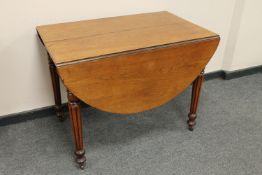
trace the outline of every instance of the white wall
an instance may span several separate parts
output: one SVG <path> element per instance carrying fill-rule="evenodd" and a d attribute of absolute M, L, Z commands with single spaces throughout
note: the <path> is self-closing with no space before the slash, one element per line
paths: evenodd
<path fill-rule="evenodd" d="M 248 67 L 254 67 L 252 66 L 262 65 L 262 34 L 261 36 L 262 28 L 262 2 L 261 0 L 257 0 L 249 1 L 245 0 L 247 1 L 244 1 L 244 6 L 240 23 L 239 30 L 237 34 L 237 36 L 238 36 L 236 41 L 234 53 L 232 58 L 232 62 L 230 66 L 230 70 L 234 70 L 241 69 Z"/>
<path fill-rule="evenodd" d="M 230 37 L 234 30 L 234 15 L 237 8 L 242 14 L 241 5 L 236 2 L 244 0 L 222 0 L 218 1 L 212 0 L 200 0 L 196 1 L 192 0 L 136 0 L 128 1 L 114 0 L 106 1 L 98 0 L 94 1 L 88 0 L 69 1 L 61 0 L 57 0 L 53 1 L 49 0 L 42 1 L 30 0 L 17 1 L 11 0 L 1 0 L 0 23 L 0 92 L 1 96 L 0 105 L 0 116 L 52 105 L 53 103 L 53 96 L 46 55 L 44 48 L 40 44 L 36 35 L 35 26 L 45 24 L 70 21 L 130 14 L 156 11 L 167 10 L 216 32 L 220 34 L 222 40 L 217 52 L 207 67 L 207 72 L 214 71 L 226 68 L 230 70 L 261 64 L 261 60 L 257 59 L 262 55 L 259 45 L 260 37 L 255 38 L 255 43 L 250 45 L 252 40 L 246 32 L 253 28 L 252 38 L 261 28 L 261 23 L 257 22 L 260 28 L 255 28 L 257 25 L 252 16 L 262 15 L 259 10 L 253 11 L 258 6 L 253 1 L 248 3 L 243 12 L 243 21 L 238 22 L 241 28 L 238 31 L 238 37 Z M 225 49 L 231 46 L 227 43 L 233 43 L 236 52 L 230 54 L 230 49 Z M 66 100 L 63 87 L 63 100 Z M 257 3 L 261 4 L 260 0 L 256 0 Z M 236 8 L 237 5 L 241 7 Z M 225 59 L 231 61 L 224 61 Z"/>

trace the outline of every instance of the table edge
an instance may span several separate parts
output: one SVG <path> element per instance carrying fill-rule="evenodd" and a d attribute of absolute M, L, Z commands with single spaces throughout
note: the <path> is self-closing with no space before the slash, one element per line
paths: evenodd
<path fill-rule="evenodd" d="M 175 47 L 181 45 L 200 42 L 208 40 L 217 39 L 221 40 L 220 39 L 220 35 L 216 34 L 215 35 L 202 38 L 193 39 L 189 40 L 180 41 L 180 42 L 167 43 L 165 44 L 152 46 L 148 47 L 140 48 L 132 50 L 128 50 L 119 52 L 102 55 L 97 56 L 93 57 L 89 57 L 76 60 L 62 62 L 56 63 L 54 64 L 58 67 L 60 67 L 74 64 L 83 63 L 81 62 L 96 61 L 102 59 L 110 58 L 116 56 L 131 54 L 135 54 L 135 53 L 148 51 L 158 49 L 171 47 Z M 49 51 L 46 48 L 47 52 Z M 52 57 L 51 54 L 50 56 Z"/>

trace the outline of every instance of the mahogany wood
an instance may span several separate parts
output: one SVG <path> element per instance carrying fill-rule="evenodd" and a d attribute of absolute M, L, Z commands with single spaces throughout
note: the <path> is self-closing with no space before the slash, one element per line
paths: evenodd
<path fill-rule="evenodd" d="M 214 53 L 219 41 L 219 37 L 215 37 L 198 41 L 189 42 L 182 44 L 176 44 L 163 47 L 159 49 L 151 49 L 142 51 L 138 51 L 134 53 L 109 57 L 92 61 L 86 61 L 75 64 L 71 64 L 58 67 L 58 71 L 64 84 L 73 94 L 86 103 L 94 107 L 104 111 L 115 113 L 127 114 L 145 111 L 163 104 L 169 101 L 189 86 L 199 73 L 205 66 Z"/>
<path fill-rule="evenodd" d="M 54 93 L 55 107 L 54 105 L 55 109 L 57 118 L 61 121 L 64 121 L 65 118 L 63 114 L 62 113 L 61 96 L 60 87 L 59 78 L 57 72 L 56 67 L 49 55 L 48 53 L 49 67 L 52 81 L 53 93 Z"/>
<path fill-rule="evenodd" d="M 194 81 L 192 87 L 192 95 L 191 100 L 190 113 L 188 114 L 188 118 L 189 118 L 187 122 L 188 122 L 189 131 L 190 129 L 192 132 L 196 123 L 196 121 L 195 121 L 197 116 L 196 112 L 197 112 L 198 103 L 200 95 L 202 85 L 204 78 L 204 69 Z"/>
<path fill-rule="evenodd" d="M 158 12 L 154 13 L 149 13 L 102 19 L 75 22 L 41 26 L 36 28 L 48 51 L 56 65 L 67 62 L 77 61 L 80 59 L 87 59 L 110 54 L 150 47 L 157 47 L 166 44 L 175 43 L 209 37 L 216 36 L 218 35 L 172 14 L 168 12 Z"/>
<path fill-rule="evenodd" d="M 195 123 L 197 107 L 201 86 L 203 79 L 203 72 L 199 75 L 206 65 L 214 53 L 220 41 L 220 37 L 216 34 L 168 12 L 157 12 L 151 13 L 82 21 L 40 26 L 36 28 L 41 41 L 44 45 L 50 55 L 50 70 L 53 84 L 56 106 L 61 106 L 61 99 L 58 74 L 68 90 L 68 104 L 75 143 L 75 147 L 76 161 L 82 169 L 86 161 L 83 143 L 82 128 L 82 122 L 78 100 L 79 99 L 92 106 L 105 111 L 124 114 L 140 112 L 146 110 L 159 106 L 175 97 L 193 82 L 191 105 L 188 122 L 189 129 L 193 129 Z M 57 111 L 61 111 L 61 107 L 57 107 Z"/>
<path fill-rule="evenodd" d="M 82 120 L 81 115 L 79 103 L 79 101 L 69 90 L 68 92 L 68 105 L 70 116 L 72 127 L 75 145 L 75 149 L 76 161 L 79 165 L 80 168 L 83 169 L 86 161 L 85 152 L 83 142 Z"/>

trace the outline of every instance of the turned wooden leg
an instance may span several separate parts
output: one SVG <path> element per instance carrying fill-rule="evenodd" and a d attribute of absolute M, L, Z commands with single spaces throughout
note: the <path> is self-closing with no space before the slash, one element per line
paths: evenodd
<path fill-rule="evenodd" d="M 61 96 L 60 88 L 59 77 L 57 73 L 56 67 L 55 66 L 48 53 L 49 66 L 52 82 L 53 89 L 54 95 L 55 105 L 55 109 L 57 118 L 61 121 L 64 121 L 65 119 L 64 115 L 62 113 Z"/>
<path fill-rule="evenodd" d="M 72 125 L 73 135 L 74 135 L 75 149 L 76 161 L 79 165 L 81 169 L 84 169 L 85 164 L 86 160 L 84 147 L 83 144 L 82 124 L 82 120 L 80 112 L 79 100 L 69 91 L 68 92 L 68 106 L 70 114 L 70 117 Z"/>
<path fill-rule="evenodd" d="M 188 114 L 188 118 L 189 118 L 187 122 L 188 124 L 189 130 L 193 131 L 194 127 L 196 123 L 196 121 L 195 121 L 197 116 L 196 112 L 197 112 L 198 103 L 200 95 L 202 83 L 203 83 L 204 75 L 203 77 L 204 71 L 204 69 L 200 74 L 194 81 L 192 87 L 192 93 L 191 102 L 190 113 Z"/>

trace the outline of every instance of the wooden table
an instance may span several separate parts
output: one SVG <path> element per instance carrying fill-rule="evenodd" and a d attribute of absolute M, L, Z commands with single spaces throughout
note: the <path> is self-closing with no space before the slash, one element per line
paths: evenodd
<path fill-rule="evenodd" d="M 49 25 L 38 26 L 37 31 L 40 39 L 48 52 L 50 69 L 54 93 L 56 114 L 60 120 L 64 119 L 61 110 L 61 98 L 59 80 L 60 77 L 68 91 L 68 104 L 72 126 L 75 144 L 76 162 L 83 168 L 86 161 L 82 135 L 82 122 L 79 105 L 79 99 L 93 107 L 105 111 L 115 113 L 126 114 L 135 113 L 151 109 L 169 101 L 180 93 L 185 89 L 193 82 L 191 106 L 189 114 L 188 125 L 191 131 L 195 124 L 197 106 L 203 77 L 204 68 L 214 53 L 218 45 L 220 39 L 218 35 L 201 27 L 187 21 L 168 12 L 156 12 L 150 13 L 124 16 L 64 23 Z"/>

